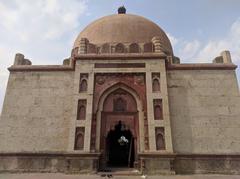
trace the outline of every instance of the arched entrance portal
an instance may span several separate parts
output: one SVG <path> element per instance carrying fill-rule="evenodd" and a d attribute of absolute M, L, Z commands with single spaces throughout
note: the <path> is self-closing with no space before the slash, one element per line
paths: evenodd
<path fill-rule="evenodd" d="M 134 139 L 132 134 L 130 130 L 125 128 L 125 124 L 122 123 L 122 121 L 120 121 L 115 125 L 114 130 L 110 130 L 107 136 L 106 146 L 107 162 L 107 166 L 118 167 L 133 167 L 134 165 L 134 159 L 135 155 L 134 146 Z"/>
<path fill-rule="evenodd" d="M 134 167 L 136 163 L 137 159 L 137 153 L 139 150 L 140 141 L 139 136 L 139 107 L 137 102 L 132 94 L 128 91 L 124 89 L 119 87 L 112 91 L 104 98 L 101 109 L 101 117 L 100 140 L 100 151 L 102 152 L 102 156 L 100 162 L 100 168 L 111 167 Z"/>

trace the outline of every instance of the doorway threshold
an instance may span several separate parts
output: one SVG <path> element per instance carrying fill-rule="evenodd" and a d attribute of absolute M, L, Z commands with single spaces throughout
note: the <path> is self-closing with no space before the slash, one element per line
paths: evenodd
<path fill-rule="evenodd" d="M 130 176 L 137 176 L 141 175 L 141 173 L 138 169 L 134 168 L 124 167 L 107 167 L 107 168 L 103 170 L 98 172 L 98 174 L 102 176 L 105 175 L 115 175 Z"/>

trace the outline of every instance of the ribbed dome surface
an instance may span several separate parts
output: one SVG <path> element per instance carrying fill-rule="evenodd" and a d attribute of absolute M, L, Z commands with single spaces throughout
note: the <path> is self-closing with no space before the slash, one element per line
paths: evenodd
<path fill-rule="evenodd" d="M 81 38 L 88 38 L 89 42 L 98 45 L 106 43 L 146 43 L 151 42 L 152 38 L 156 36 L 160 36 L 162 46 L 169 52 L 172 53 L 172 47 L 170 42 L 167 36 L 163 30 L 157 25 L 151 21 L 143 17 L 135 15 L 127 14 L 117 14 L 113 15 L 106 16 L 95 21 L 86 27 L 78 36 L 74 44 L 74 48 L 79 47 Z"/>

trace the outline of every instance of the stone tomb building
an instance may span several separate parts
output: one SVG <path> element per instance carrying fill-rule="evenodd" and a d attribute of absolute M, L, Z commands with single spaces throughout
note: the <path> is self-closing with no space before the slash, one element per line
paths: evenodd
<path fill-rule="evenodd" d="M 0 123 L 0 172 L 69 172 L 92 173 L 110 167 L 124 167 L 135 168 L 144 173 L 153 174 L 169 173 L 173 174 L 196 173 L 240 173 L 240 95 L 235 70 L 237 66 L 232 63 L 229 51 L 223 52 L 210 63 L 192 64 L 181 64 L 179 58 L 175 57 L 171 44 L 166 34 L 158 25 L 143 17 L 135 15 L 127 14 L 124 8 L 120 8 L 118 14 L 108 16 L 98 19 L 86 27 L 76 38 L 70 58 L 63 61 L 63 65 L 34 65 L 21 54 L 16 54 L 14 63 L 9 69 L 10 73 Z"/>

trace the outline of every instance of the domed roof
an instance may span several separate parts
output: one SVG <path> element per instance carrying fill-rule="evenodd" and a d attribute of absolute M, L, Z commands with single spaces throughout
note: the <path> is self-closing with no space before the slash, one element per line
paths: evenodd
<path fill-rule="evenodd" d="M 135 15 L 129 14 L 120 13 L 120 14 L 111 15 L 103 17 L 93 22 L 84 29 L 78 36 L 74 44 L 74 48 L 79 47 L 81 38 L 87 38 L 90 43 L 100 45 L 100 44 L 109 43 L 147 43 L 151 42 L 152 38 L 158 36 L 162 45 L 168 52 L 172 53 L 172 47 L 170 42 L 167 36 L 163 30 L 156 24 L 149 20 L 143 17 Z"/>

